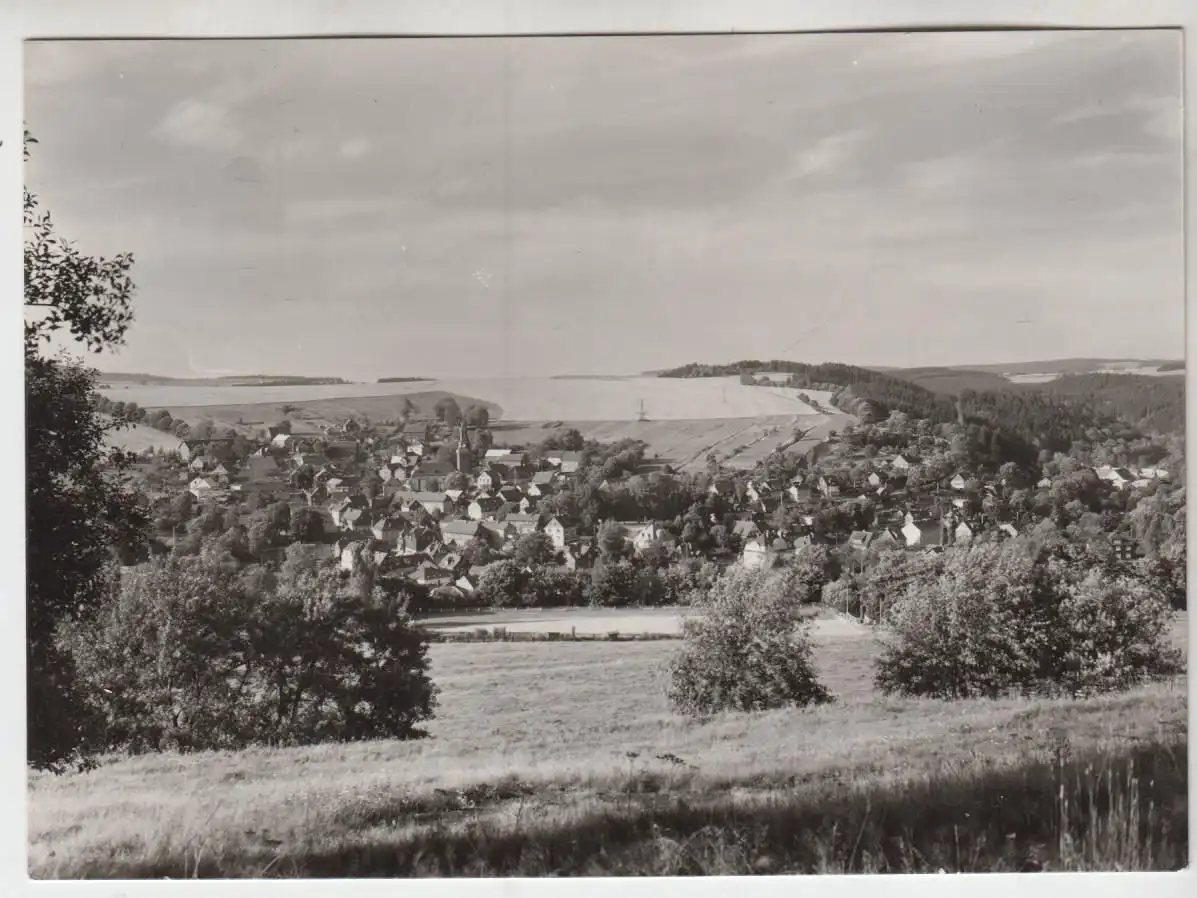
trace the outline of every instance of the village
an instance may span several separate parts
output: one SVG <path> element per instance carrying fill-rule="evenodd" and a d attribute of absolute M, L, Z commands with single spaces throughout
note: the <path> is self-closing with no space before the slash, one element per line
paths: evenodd
<path fill-rule="evenodd" d="M 454 403 L 433 418 L 378 425 L 352 420 L 319 426 L 288 419 L 264 430 L 258 443 L 230 433 L 183 441 L 176 457 L 166 460 L 173 470 L 149 496 L 162 508 L 185 491 L 191 525 L 208 509 L 254 509 L 261 520 L 267 501 L 287 507 L 255 542 L 254 559 L 276 563 L 293 542 L 309 543 L 347 574 L 369 566 L 389 582 L 418 586 L 452 608 L 468 606 L 488 570 L 500 561 L 530 557 L 517 552 L 521 541 L 536 533 L 538 563 L 576 573 L 591 569 L 612 539 L 626 544 L 625 556 L 661 567 L 686 560 L 754 568 L 782 566 L 806 546 L 825 545 L 845 568 L 861 569 L 885 550 L 939 551 L 948 546 L 1014 537 L 1046 518 L 1058 520 L 1067 502 L 1089 492 L 1084 507 L 1072 506 L 1074 520 L 1100 504 L 1106 511 L 1099 534 L 1122 560 L 1143 555 L 1138 538 L 1107 511 L 1113 495 L 1115 508 L 1171 479 L 1159 467 L 1085 466 L 1065 457 L 1033 473 L 1009 464 L 997 468 L 952 466 L 951 439 L 899 414 L 880 424 L 845 427 L 804 456 L 777 455 L 751 472 L 727 472 L 711 457 L 707 473 L 680 477 L 651 463 L 640 446 L 623 447 L 624 465 L 603 464 L 603 447 L 591 445 L 568 450 L 538 446 L 495 446 L 489 429 L 469 426 Z M 620 494 L 624 501 L 605 503 L 643 512 L 633 520 L 577 512 L 579 492 L 599 501 Z M 629 500 L 628 486 L 638 483 L 641 493 L 664 478 L 670 481 L 671 502 Z M 178 519 L 157 551 L 178 550 Z"/>

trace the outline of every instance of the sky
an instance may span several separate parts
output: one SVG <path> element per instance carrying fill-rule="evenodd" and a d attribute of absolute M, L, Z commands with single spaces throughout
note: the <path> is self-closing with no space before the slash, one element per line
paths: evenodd
<path fill-rule="evenodd" d="M 385 376 L 521 376 L 631 373 L 690 362 L 768 358 L 901 366 L 983 364 L 1066 357 L 1184 357 L 1181 39 L 1177 31 L 433 39 L 47 42 L 26 44 L 26 123 L 36 138 L 26 180 L 63 233 L 88 254 L 134 253 L 135 321 L 121 350 L 93 360 L 100 369 L 189 377 L 260 373 L 372 379 Z"/>

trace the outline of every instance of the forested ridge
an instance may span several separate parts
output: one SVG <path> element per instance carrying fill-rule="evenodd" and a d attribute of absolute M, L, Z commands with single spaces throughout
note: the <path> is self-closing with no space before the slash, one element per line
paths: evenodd
<path fill-rule="evenodd" d="M 1176 432 L 1184 429 L 1184 385 L 1182 377 L 1151 377 L 1127 374 L 1073 374 L 1042 384 L 1010 384 L 1009 389 L 962 390 L 954 397 L 932 391 L 895 375 L 841 363 L 810 364 L 781 360 L 745 360 L 725 365 L 690 364 L 659 373 L 663 377 L 708 377 L 745 375 L 764 371 L 788 375 L 787 384 L 795 388 L 833 391 L 837 405 L 844 410 L 881 419 L 893 410 L 938 424 L 965 423 L 973 440 L 1007 460 L 1028 461 L 1042 450 L 1067 451 L 1074 443 L 1118 435 L 1130 437 L 1133 432 Z"/>

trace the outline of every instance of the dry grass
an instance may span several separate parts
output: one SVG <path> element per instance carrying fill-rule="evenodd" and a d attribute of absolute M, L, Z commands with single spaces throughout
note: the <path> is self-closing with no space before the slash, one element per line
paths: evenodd
<path fill-rule="evenodd" d="M 37 877 L 757 872 L 762 856 L 776 869 L 897 869 L 915 855 L 891 847 L 892 822 L 925 824 L 936 807 L 961 812 L 1015 782 L 1029 793 L 1017 800 L 1044 815 L 1043 766 L 1065 745 L 1079 756 L 1094 752 L 1116 767 L 1128 753 L 1164 746 L 1138 764 L 1164 764 L 1154 753 L 1182 759 L 1168 782 L 1184 778 L 1185 696 L 1182 683 L 1160 684 L 1124 695 L 1086 701 L 943 702 L 888 700 L 873 694 L 871 637 L 821 639 L 816 659 L 838 705 L 695 722 L 672 715 L 663 696 L 663 664 L 677 644 L 667 642 L 434 645 L 433 674 L 442 689 L 442 705 L 427 740 L 116 760 L 91 774 L 31 779 L 30 872 Z M 983 849 L 995 827 L 1009 826 L 1019 803 L 986 823 L 983 833 L 967 823 L 972 866 L 1012 864 L 1001 844 Z M 892 820 L 864 837 L 865 852 L 850 857 L 845 833 L 864 832 L 863 808 L 893 804 Z M 1025 825 L 1038 850 L 1063 863 L 1049 819 Z M 1070 768 L 1073 809 L 1093 778 Z M 1069 828 L 1078 851 L 1097 852 L 1083 841 L 1083 828 Z M 918 851 L 929 858 L 938 843 L 920 835 Z M 1172 856 L 1155 851 L 1146 859 L 1157 866 Z"/>

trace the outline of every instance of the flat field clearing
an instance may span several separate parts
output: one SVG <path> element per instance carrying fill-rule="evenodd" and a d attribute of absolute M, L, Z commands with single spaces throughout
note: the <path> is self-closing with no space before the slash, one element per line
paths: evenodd
<path fill-rule="evenodd" d="M 420 623 L 432 629 L 449 633 L 501 627 L 511 632 L 544 633 L 567 633 L 572 630 L 579 635 L 599 635 L 617 632 L 623 635 L 638 634 L 680 636 L 683 618 L 689 613 L 687 608 L 664 608 L 596 610 L 585 608 L 566 608 L 545 610 L 517 610 L 420 616 Z M 813 633 L 818 637 L 871 637 L 871 631 L 865 626 L 843 616 L 819 609 L 811 613 Z"/>
<path fill-rule="evenodd" d="M 816 413 L 796 397 L 799 391 L 743 386 L 735 378 L 679 379 L 642 377 L 596 378 L 467 378 L 401 383 L 282 386 L 156 386 L 116 385 L 102 391 L 115 400 L 133 401 L 146 408 L 189 409 L 242 409 L 244 414 L 253 414 L 253 406 L 290 404 L 300 406 L 319 401 L 385 397 L 434 392 L 448 393 L 485 401 L 502 410 L 504 419 L 525 421 L 587 420 L 594 421 L 633 421 L 639 418 L 641 401 L 648 419 L 659 420 L 742 418 Z M 810 395 L 821 403 L 826 394 Z"/>
<path fill-rule="evenodd" d="M 1113 864 L 1174 867 L 1184 863 L 1187 718 L 1184 682 L 1176 681 L 1091 700 L 930 701 L 884 698 L 872 689 L 875 640 L 869 635 L 819 635 L 814 662 L 838 703 L 813 709 L 723 715 L 701 722 L 675 715 L 665 699 L 666 666 L 677 642 L 436 644 L 432 648 L 433 676 L 441 688 L 440 707 L 426 740 L 113 759 L 97 772 L 58 777 L 35 775 L 30 778 L 29 857 L 33 877 L 526 875 L 628 873 L 862 872 L 904 869 L 1019 869 L 1027 852 L 1054 852 L 1061 843 L 1052 829 L 1058 784 L 1080 791 L 1081 766 L 1057 769 L 1054 759 L 1062 750 L 1079 765 L 1095 755 L 1114 761 L 1137 751 L 1135 771 L 1173 834 L 1143 855 L 1115 855 L 1108 831 L 1053 868 L 1112 868 Z M 1083 793 L 1071 798 L 1084 813 Z"/>
<path fill-rule="evenodd" d="M 176 451 L 182 442 L 179 438 L 146 425 L 138 424 L 108 434 L 105 439 L 106 445 L 134 453 L 140 453 L 161 448 L 166 451 Z"/>
<path fill-rule="evenodd" d="M 762 452 L 761 458 L 792 437 L 795 426 L 809 427 L 826 419 L 821 415 L 790 415 L 746 418 L 645 421 L 596 421 L 572 420 L 553 423 L 551 428 L 540 422 L 525 423 L 503 421 L 492 427 L 497 445 L 536 445 L 560 427 L 577 429 L 584 438 L 610 444 L 622 439 L 641 440 L 647 444 L 646 457 L 654 465 L 669 465 L 678 470 L 699 470 L 705 468 L 707 455 L 715 451 L 726 467 L 752 467 L 743 461 Z"/>

